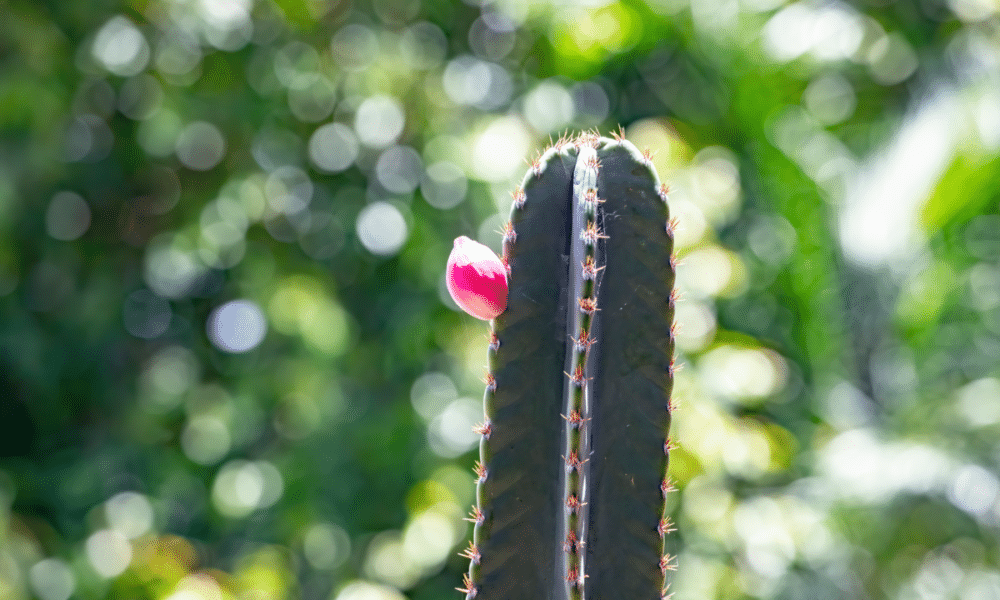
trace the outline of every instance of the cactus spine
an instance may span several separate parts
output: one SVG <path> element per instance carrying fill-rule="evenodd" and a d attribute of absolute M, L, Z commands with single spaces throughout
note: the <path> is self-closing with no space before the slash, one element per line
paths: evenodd
<path fill-rule="evenodd" d="M 662 540 L 672 528 L 664 513 L 664 497 L 672 489 L 666 476 L 674 347 L 673 324 L 674 291 L 673 228 L 668 215 L 665 186 L 661 185 L 648 157 L 618 135 L 611 140 L 588 132 L 570 140 L 563 138 L 535 160 L 514 196 L 511 218 L 504 231 L 503 258 L 509 272 L 508 309 L 493 321 L 484 399 L 485 422 L 476 429 L 482 435 L 477 473 L 477 500 L 469 519 L 475 524 L 473 540 L 463 553 L 471 562 L 462 590 L 468 599 L 585 600 L 658 600 L 666 594 L 665 573 L 674 567 Z"/>

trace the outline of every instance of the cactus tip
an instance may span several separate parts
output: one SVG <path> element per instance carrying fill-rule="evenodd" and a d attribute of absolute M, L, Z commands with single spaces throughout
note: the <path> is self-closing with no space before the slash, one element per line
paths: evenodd
<path fill-rule="evenodd" d="M 557 151 L 562 152 L 567 145 L 570 144 L 572 139 L 567 130 L 558 138 L 555 144 Z"/>
<path fill-rule="evenodd" d="M 600 144 L 600 137 L 595 130 L 581 132 L 576 138 L 573 143 L 578 147 L 585 147 L 597 148 Z"/>

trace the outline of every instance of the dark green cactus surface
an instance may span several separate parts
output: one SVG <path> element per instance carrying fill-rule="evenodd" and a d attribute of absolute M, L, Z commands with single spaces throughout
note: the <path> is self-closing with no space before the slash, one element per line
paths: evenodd
<path fill-rule="evenodd" d="M 666 595 L 665 573 L 675 567 L 664 549 L 664 536 L 673 529 L 664 514 L 664 497 L 672 489 L 666 476 L 673 369 L 674 260 L 672 227 L 666 202 L 666 187 L 661 185 L 648 157 L 619 136 L 609 140 L 590 133 L 558 142 L 532 163 L 521 188 L 515 191 L 510 221 L 505 229 L 503 258 L 509 269 L 508 309 L 493 322 L 490 346 L 478 474 L 477 505 L 473 508 L 474 538 L 463 554 L 472 562 L 462 590 L 468 598 L 495 600 L 658 600 Z"/>

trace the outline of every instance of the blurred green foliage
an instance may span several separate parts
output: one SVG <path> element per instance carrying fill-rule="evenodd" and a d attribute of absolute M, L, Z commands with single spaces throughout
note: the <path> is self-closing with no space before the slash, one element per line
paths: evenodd
<path fill-rule="evenodd" d="M 686 0 L 466 3 L 438 0 L 155 0 L 74 2 L 2 0 L 0 24 L 0 600 L 96 598 L 415 600 L 457 598 L 470 503 L 486 328 L 455 311 L 441 280 L 452 238 L 467 234 L 495 247 L 526 158 L 566 130 L 624 128 L 630 141 L 652 149 L 678 222 L 681 360 L 671 473 L 682 491 L 672 497 L 679 567 L 671 588 L 678 598 L 873 598 L 986 600 L 1000 596 L 997 531 L 1000 520 L 1000 263 L 1000 7 L 993 0 L 876 1 Z"/>

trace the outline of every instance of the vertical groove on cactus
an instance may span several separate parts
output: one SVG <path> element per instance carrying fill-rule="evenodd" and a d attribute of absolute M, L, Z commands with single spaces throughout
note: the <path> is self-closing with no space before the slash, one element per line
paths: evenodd
<path fill-rule="evenodd" d="M 570 600 L 581 600 L 585 571 L 584 550 L 587 534 L 586 466 L 590 449 L 587 423 L 590 419 L 590 411 L 588 383 L 592 376 L 592 368 L 587 359 L 593 340 L 589 335 L 596 310 L 595 302 L 598 254 L 598 243 L 602 237 L 598 229 L 598 211 L 597 180 L 599 165 L 594 147 L 581 144 L 574 170 L 569 265 L 569 281 L 572 301 L 567 303 L 566 321 L 572 330 L 566 351 L 568 380 L 564 418 L 565 452 L 563 456 L 566 465 L 562 491 L 565 502 L 563 526 L 561 532 L 564 538 L 566 594 Z M 585 306 L 595 309 L 581 310 Z"/>
<path fill-rule="evenodd" d="M 673 380 L 673 226 L 666 207 L 666 188 L 660 185 L 648 154 L 642 154 L 618 135 L 613 141 L 587 132 L 571 141 L 565 138 L 530 162 L 522 187 L 514 192 L 510 222 L 503 228 L 503 261 L 508 270 L 509 290 L 507 310 L 495 319 L 489 337 L 489 367 L 484 398 L 485 422 L 475 430 L 481 435 L 480 458 L 476 464 L 477 500 L 469 519 L 475 524 L 473 541 L 461 554 L 471 562 L 461 590 L 468 599 L 609 600 L 619 598 L 655 600 L 666 595 L 665 573 L 675 566 L 665 551 L 665 535 L 674 529 L 663 508 L 670 485 L 666 473 L 669 450 L 670 393 Z"/>

